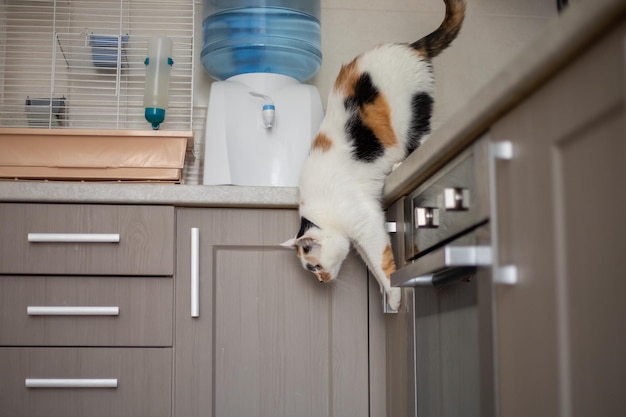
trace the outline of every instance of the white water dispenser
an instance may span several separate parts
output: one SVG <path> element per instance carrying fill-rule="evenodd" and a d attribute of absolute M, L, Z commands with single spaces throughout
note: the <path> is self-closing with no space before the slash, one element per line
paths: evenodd
<path fill-rule="evenodd" d="M 206 122 L 204 184 L 226 184 L 256 186 L 297 186 L 300 169 L 323 117 L 323 110 L 320 95 L 315 87 L 304 83 L 316 73 L 321 63 L 320 40 L 320 0 L 204 0 L 203 44 L 201 58 L 204 68 L 215 80 L 211 85 Z"/>

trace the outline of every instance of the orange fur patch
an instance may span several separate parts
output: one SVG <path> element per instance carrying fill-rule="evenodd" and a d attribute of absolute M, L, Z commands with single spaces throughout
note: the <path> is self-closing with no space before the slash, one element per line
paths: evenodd
<path fill-rule="evenodd" d="M 422 59 L 428 59 L 428 52 L 424 47 L 419 49 L 414 49 L 413 52 L 414 53 L 420 57 Z"/>
<path fill-rule="evenodd" d="M 385 248 L 383 254 L 382 267 L 383 271 L 388 279 L 390 279 L 390 276 L 396 269 L 392 251 L 389 243 Z"/>
<path fill-rule="evenodd" d="M 357 67 L 357 59 L 355 59 L 348 64 L 343 65 L 336 80 L 335 79 L 334 89 L 342 92 L 345 96 L 350 96 L 354 94 L 354 87 L 359 77 L 359 73 Z"/>
<path fill-rule="evenodd" d="M 321 133 L 319 133 L 316 137 L 312 145 L 312 149 L 317 149 L 321 151 L 321 152 L 325 152 L 329 150 L 332 146 L 332 142 L 325 134 Z"/>
<path fill-rule="evenodd" d="M 371 104 L 367 105 L 363 108 L 362 115 L 363 123 L 371 129 L 384 147 L 389 148 L 397 145 L 398 141 L 391 125 L 391 112 L 390 107 L 385 97 L 379 94 L 375 101 Z"/>

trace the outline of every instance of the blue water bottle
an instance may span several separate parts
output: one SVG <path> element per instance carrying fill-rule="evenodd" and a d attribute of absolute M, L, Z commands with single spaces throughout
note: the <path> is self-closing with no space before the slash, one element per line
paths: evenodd
<path fill-rule="evenodd" d="M 207 72 L 217 80 L 225 80 L 235 75 L 251 73 L 271 73 L 289 76 L 303 82 L 311 78 L 318 70 L 321 64 L 320 0 L 204 0 L 203 42 L 201 56 L 202 63 Z"/>

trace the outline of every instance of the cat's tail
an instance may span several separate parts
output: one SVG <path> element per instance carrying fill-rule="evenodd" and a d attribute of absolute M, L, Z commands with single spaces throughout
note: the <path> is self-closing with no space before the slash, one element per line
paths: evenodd
<path fill-rule="evenodd" d="M 428 58 L 432 58 L 438 55 L 449 46 L 452 41 L 456 38 L 461 28 L 465 14 L 465 0 L 444 0 L 446 7 L 446 12 L 444 20 L 436 30 L 423 38 L 411 44 L 413 48 L 425 54 Z"/>

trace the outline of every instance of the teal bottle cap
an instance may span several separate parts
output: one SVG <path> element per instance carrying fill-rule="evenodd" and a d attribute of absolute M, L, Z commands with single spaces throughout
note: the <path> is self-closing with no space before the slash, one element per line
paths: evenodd
<path fill-rule="evenodd" d="M 160 124 L 164 121 L 165 117 L 165 110 L 160 108 L 145 108 L 145 119 L 152 124 L 152 129 L 157 130 Z"/>

